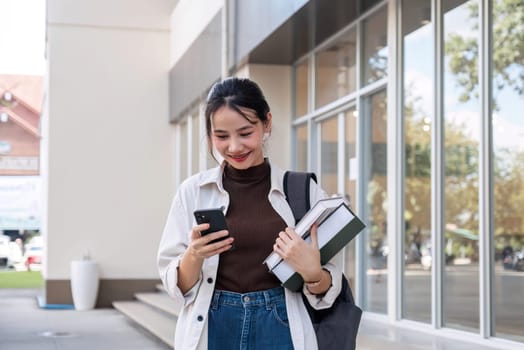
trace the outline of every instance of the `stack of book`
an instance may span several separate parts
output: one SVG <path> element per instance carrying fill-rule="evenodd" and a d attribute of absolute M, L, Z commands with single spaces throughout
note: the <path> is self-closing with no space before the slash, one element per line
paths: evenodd
<path fill-rule="evenodd" d="M 365 225 L 351 210 L 345 202 L 343 197 L 333 197 L 320 200 L 314 205 L 311 208 L 297 224 L 295 228 L 296 233 L 308 242 L 311 242 L 310 233 L 310 229 L 314 223 L 318 223 L 318 242 L 321 259 L 321 264 L 324 265 L 349 243 L 354 237 L 364 229 Z M 293 268 L 276 253 L 272 252 L 264 261 L 270 271 L 278 277 L 284 287 L 294 291 L 298 291 L 302 288 L 303 280 L 299 274 L 293 270 Z"/>

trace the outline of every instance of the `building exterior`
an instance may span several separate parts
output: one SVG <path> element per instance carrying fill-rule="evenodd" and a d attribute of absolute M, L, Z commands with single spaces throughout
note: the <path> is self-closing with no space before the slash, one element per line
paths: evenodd
<path fill-rule="evenodd" d="M 275 124 L 269 155 L 283 167 L 315 171 L 327 192 L 348 194 L 356 211 L 368 223 L 367 230 L 346 250 L 346 273 L 351 279 L 359 302 L 368 313 L 437 330 L 444 334 L 457 330 L 478 339 L 524 341 L 524 301 L 509 290 L 524 290 L 524 271 L 502 264 L 504 246 L 522 251 L 524 242 L 524 222 L 519 213 L 523 208 L 524 120 L 518 111 L 524 106 L 522 95 L 524 1 L 431 0 L 350 1 L 305 0 L 285 1 L 179 1 L 171 16 L 170 117 L 176 129 L 176 182 L 210 165 L 202 132 L 202 111 L 207 89 L 222 76 L 247 76 L 259 82 L 272 106 Z"/>
<path fill-rule="evenodd" d="M 15 75 L 0 75 L 0 175 L 10 175 L 14 176 L 27 175 L 39 175 L 39 170 L 40 134 L 39 123 L 43 97 L 43 77 L 39 76 Z"/>
<path fill-rule="evenodd" d="M 143 14 L 138 0 L 106 4 L 99 1 L 70 5 L 65 0 L 48 0 L 49 93 L 46 118 L 48 202 L 48 241 L 47 292 L 51 299 L 63 294 L 68 286 L 67 263 L 87 248 L 100 263 L 103 277 L 101 292 L 105 301 L 120 297 L 113 289 L 148 288 L 157 278 L 153 262 L 168 203 L 178 184 L 189 175 L 216 164 L 208 154 L 203 125 L 204 98 L 213 83 L 226 76 L 247 76 L 261 84 L 275 116 L 268 154 L 280 167 L 315 171 L 326 192 L 348 194 L 356 212 L 367 224 L 367 229 L 345 250 L 346 272 L 366 317 L 387 319 L 394 324 L 430 331 L 446 337 L 463 337 L 500 348 L 516 348 L 524 343 L 524 301 L 519 292 L 524 290 L 524 273 L 519 266 L 524 242 L 524 143 L 523 97 L 524 47 L 522 20 L 524 4 L 523 0 L 361 0 L 357 1 L 311 0 L 208 0 L 152 1 Z M 71 140 L 59 132 L 69 127 L 82 129 L 82 135 Z M 61 167 L 75 149 L 76 155 L 66 172 Z M 65 216 L 58 213 L 67 202 L 81 205 L 67 205 Z M 57 253 L 68 246 L 66 256 Z M 100 162 L 104 171 L 92 167 Z"/>
<path fill-rule="evenodd" d="M 171 127 L 168 121 L 169 20 L 174 1 L 79 1 L 47 0 L 46 47 L 47 68 L 44 105 L 41 121 L 41 174 L 44 194 L 42 229 L 45 244 L 43 274 L 45 281 L 45 303 L 50 304 L 71 304 L 70 267 L 72 261 L 88 256 L 97 262 L 101 278 L 97 306 L 108 307 L 115 300 L 132 299 L 134 292 L 154 291 L 159 279 L 155 261 L 156 251 L 174 189 L 172 171 L 172 142 Z"/>
<path fill-rule="evenodd" d="M 10 235 L 13 240 L 18 237 L 22 237 L 24 232 L 30 230 L 38 230 L 40 226 L 40 185 L 39 172 L 40 138 L 39 124 L 43 98 L 43 76 L 3 74 L 0 77 L 0 234 Z"/>

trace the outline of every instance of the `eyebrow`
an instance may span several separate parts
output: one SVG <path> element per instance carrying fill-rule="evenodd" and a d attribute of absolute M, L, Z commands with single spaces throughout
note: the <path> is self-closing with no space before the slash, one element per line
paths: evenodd
<path fill-rule="evenodd" d="M 240 132 L 245 131 L 248 129 L 250 129 L 254 128 L 254 125 L 247 125 L 245 126 L 240 128 L 236 130 L 236 132 Z M 214 128 L 213 133 L 227 133 L 227 131 L 225 130 L 215 129 Z"/>

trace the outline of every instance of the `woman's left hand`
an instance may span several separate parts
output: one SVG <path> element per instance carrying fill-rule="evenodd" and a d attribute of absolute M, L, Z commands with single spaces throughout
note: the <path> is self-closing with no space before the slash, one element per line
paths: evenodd
<path fill-rule="evenodd" d="M 289 227 L 279 233 L 279 235 L 273 247 L 274 251 L 294 268 L 302 277 L 306 281 L 316 281 L 320 280 L 322 273 L 322 267 L 320 261 L 320 252 L 318 246 L 318 236 L 317 234 L 318 228 L 316 224 L 312 226 L 310 233 L 311 243 L 308 243 L 294 231 L 294 229 Z"/>

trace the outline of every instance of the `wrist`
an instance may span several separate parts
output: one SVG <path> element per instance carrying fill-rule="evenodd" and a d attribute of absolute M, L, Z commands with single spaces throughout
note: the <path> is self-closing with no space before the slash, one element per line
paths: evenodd
<path fill-rule="evenodd" d="M 196 254 L 195 253 L 192 249 L 187 249 L 183 257 L 183 260 L 185 260 L 189 263 L 194 264 L 199 264 L 203 263 L 204 259 L 204 258 Z"/>
<path fill-rule="evenodd" d="M 315 294 L 324 294 L 328 290 L 331 285 L 331 275 L 329 271 L 323 268 L 322 268 L 321 272 L 320 279 L 315 281 L 305 281 L 304 284 L 306 288 L 310 293 Z"/>
<path fill-rule="evenodd" d="M 307 285 L 318 285 L 321 280 L 322 280 L 323 276 L 323 271 L 325 271 L 321 268 L 322 269 L 319 269 L 317 273 L 311 275 L 309 275 L 313 277 L 304 278 L 304 283 Z"/>
<path fill-rule="evenodd" d="M 304 280 L 304 284 L 309 287 L 312 287 L 320 285 L 320 284 L 325 277 L 324 269 L 320 269 L 320 271 L 316 274 L 314 275 L 316 276 L 315 278 L 307 279 Z"/>

